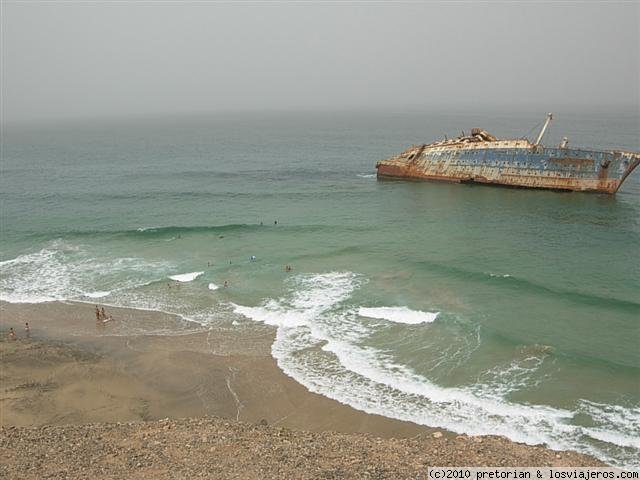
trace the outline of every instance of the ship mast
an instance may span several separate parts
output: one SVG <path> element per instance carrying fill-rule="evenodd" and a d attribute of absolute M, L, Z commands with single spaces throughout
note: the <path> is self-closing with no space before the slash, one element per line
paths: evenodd
<path fill-rule="evenodd" d="M 552 113 L 548 113 L 547 118 L 542 128 L 540 133 L 537 138 L 535 145 L 539 145 L 543 137 L 548 126 L 553 118 L 553 117 Z"/>

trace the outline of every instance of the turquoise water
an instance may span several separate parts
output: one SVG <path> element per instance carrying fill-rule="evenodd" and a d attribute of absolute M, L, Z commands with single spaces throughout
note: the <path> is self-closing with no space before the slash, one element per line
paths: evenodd
<path fill-rule="evenodd" d="M 514 440 L 585 452 L 617 465 L 640 468 L 640 171 L 632 174 L 616 196 L 375 180 L 375 162 L 409 146 L 480 126 L 501 137 L 521 137 L 545 115 L 497 112 L 448 114 L 413 112 L 247 114 L 129 120 L 6 127 L 3 140 L 1 187 L 2 223 L 0 287 L 3 301 L 34 302 L 69 299 L 174 312 L 206 328 L 223 325 L 245 331 L 267 324 L 278 328 L 272 352 L 282 369 L 309 389 L 365 411 L 471 434 L 502 434 Z M 547 142 L 554 143 L 566 134 L 575 146 L 640 150 L 638 114 L 596 115 L 560 113 Z"/>

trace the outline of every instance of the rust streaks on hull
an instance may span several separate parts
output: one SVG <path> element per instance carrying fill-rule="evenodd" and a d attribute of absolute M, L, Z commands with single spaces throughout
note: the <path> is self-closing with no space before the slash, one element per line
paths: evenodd
<path fill-rule="evenodd" d="M 593 168 L 594 163 L 594 159 L 582 158 L 563 157 L 561 158 L 550 158 L 549 161 L 550 163 L 555 165 L 567 167 L 582 168 L 586 167 L 589 168 Z"/>
<path fill-rule="evenodd" d="M 511 147 L 495 149 L 488 145 L 501 142 L 490 142 L 465 149 L 427 148 L 423 145 L 411 148 L 397 156 L 379 162 L 376 166 L 379 178 L 392 178 L 460 183 L 475 183 L 518 187 L 590 192 L 615 193 L 620 187 L 625 178 L 640 164 L 640 154 L 625 152 L 606 152 L 549 148 L 529 144 L 529 148 L 524 148 L 521 142 L 509 142 Z"/>

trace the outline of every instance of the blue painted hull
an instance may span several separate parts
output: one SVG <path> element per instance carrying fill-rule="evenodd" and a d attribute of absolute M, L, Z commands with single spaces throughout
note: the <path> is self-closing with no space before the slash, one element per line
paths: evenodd
<path fill-rule="evenodd" d="M 465 183 L 469 182 L 546 189 L 615 193 L 625 179 L 640 162 L 640 154 L 615 151 L 606 152 L 566 148 L 550 148 L 532 145 L 526 140 L 508 140 L 468 145 L 425 145 L 411 148 L 399 155 L 380 162 L 376 165 L 379 177 L 404 178 L 418 180 L 438 180 Z"/>

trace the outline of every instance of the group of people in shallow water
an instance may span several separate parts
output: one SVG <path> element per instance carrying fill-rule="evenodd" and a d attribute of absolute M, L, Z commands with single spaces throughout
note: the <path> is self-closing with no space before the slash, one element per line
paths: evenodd
<path fill-rule="evenodd" d="M 25 334 L 25 338 L 29 339 L 31 336 L 31 330 L 28 322 L 25 322 L 25 326 L 24 328 Z M 9 332 L 9 339 L 13 341 L 17 340 L 17 335 L 13 327 L 10 327 Z"/>
<path fill-rule="evenodd" d="M 108 317 L 104 307 L 100 308 L 96 305 L 95 307 L 95 311 L 96 321 L 98 325 L 103 324 L 114 319 L 113 318 L 110 314 Z"/>

